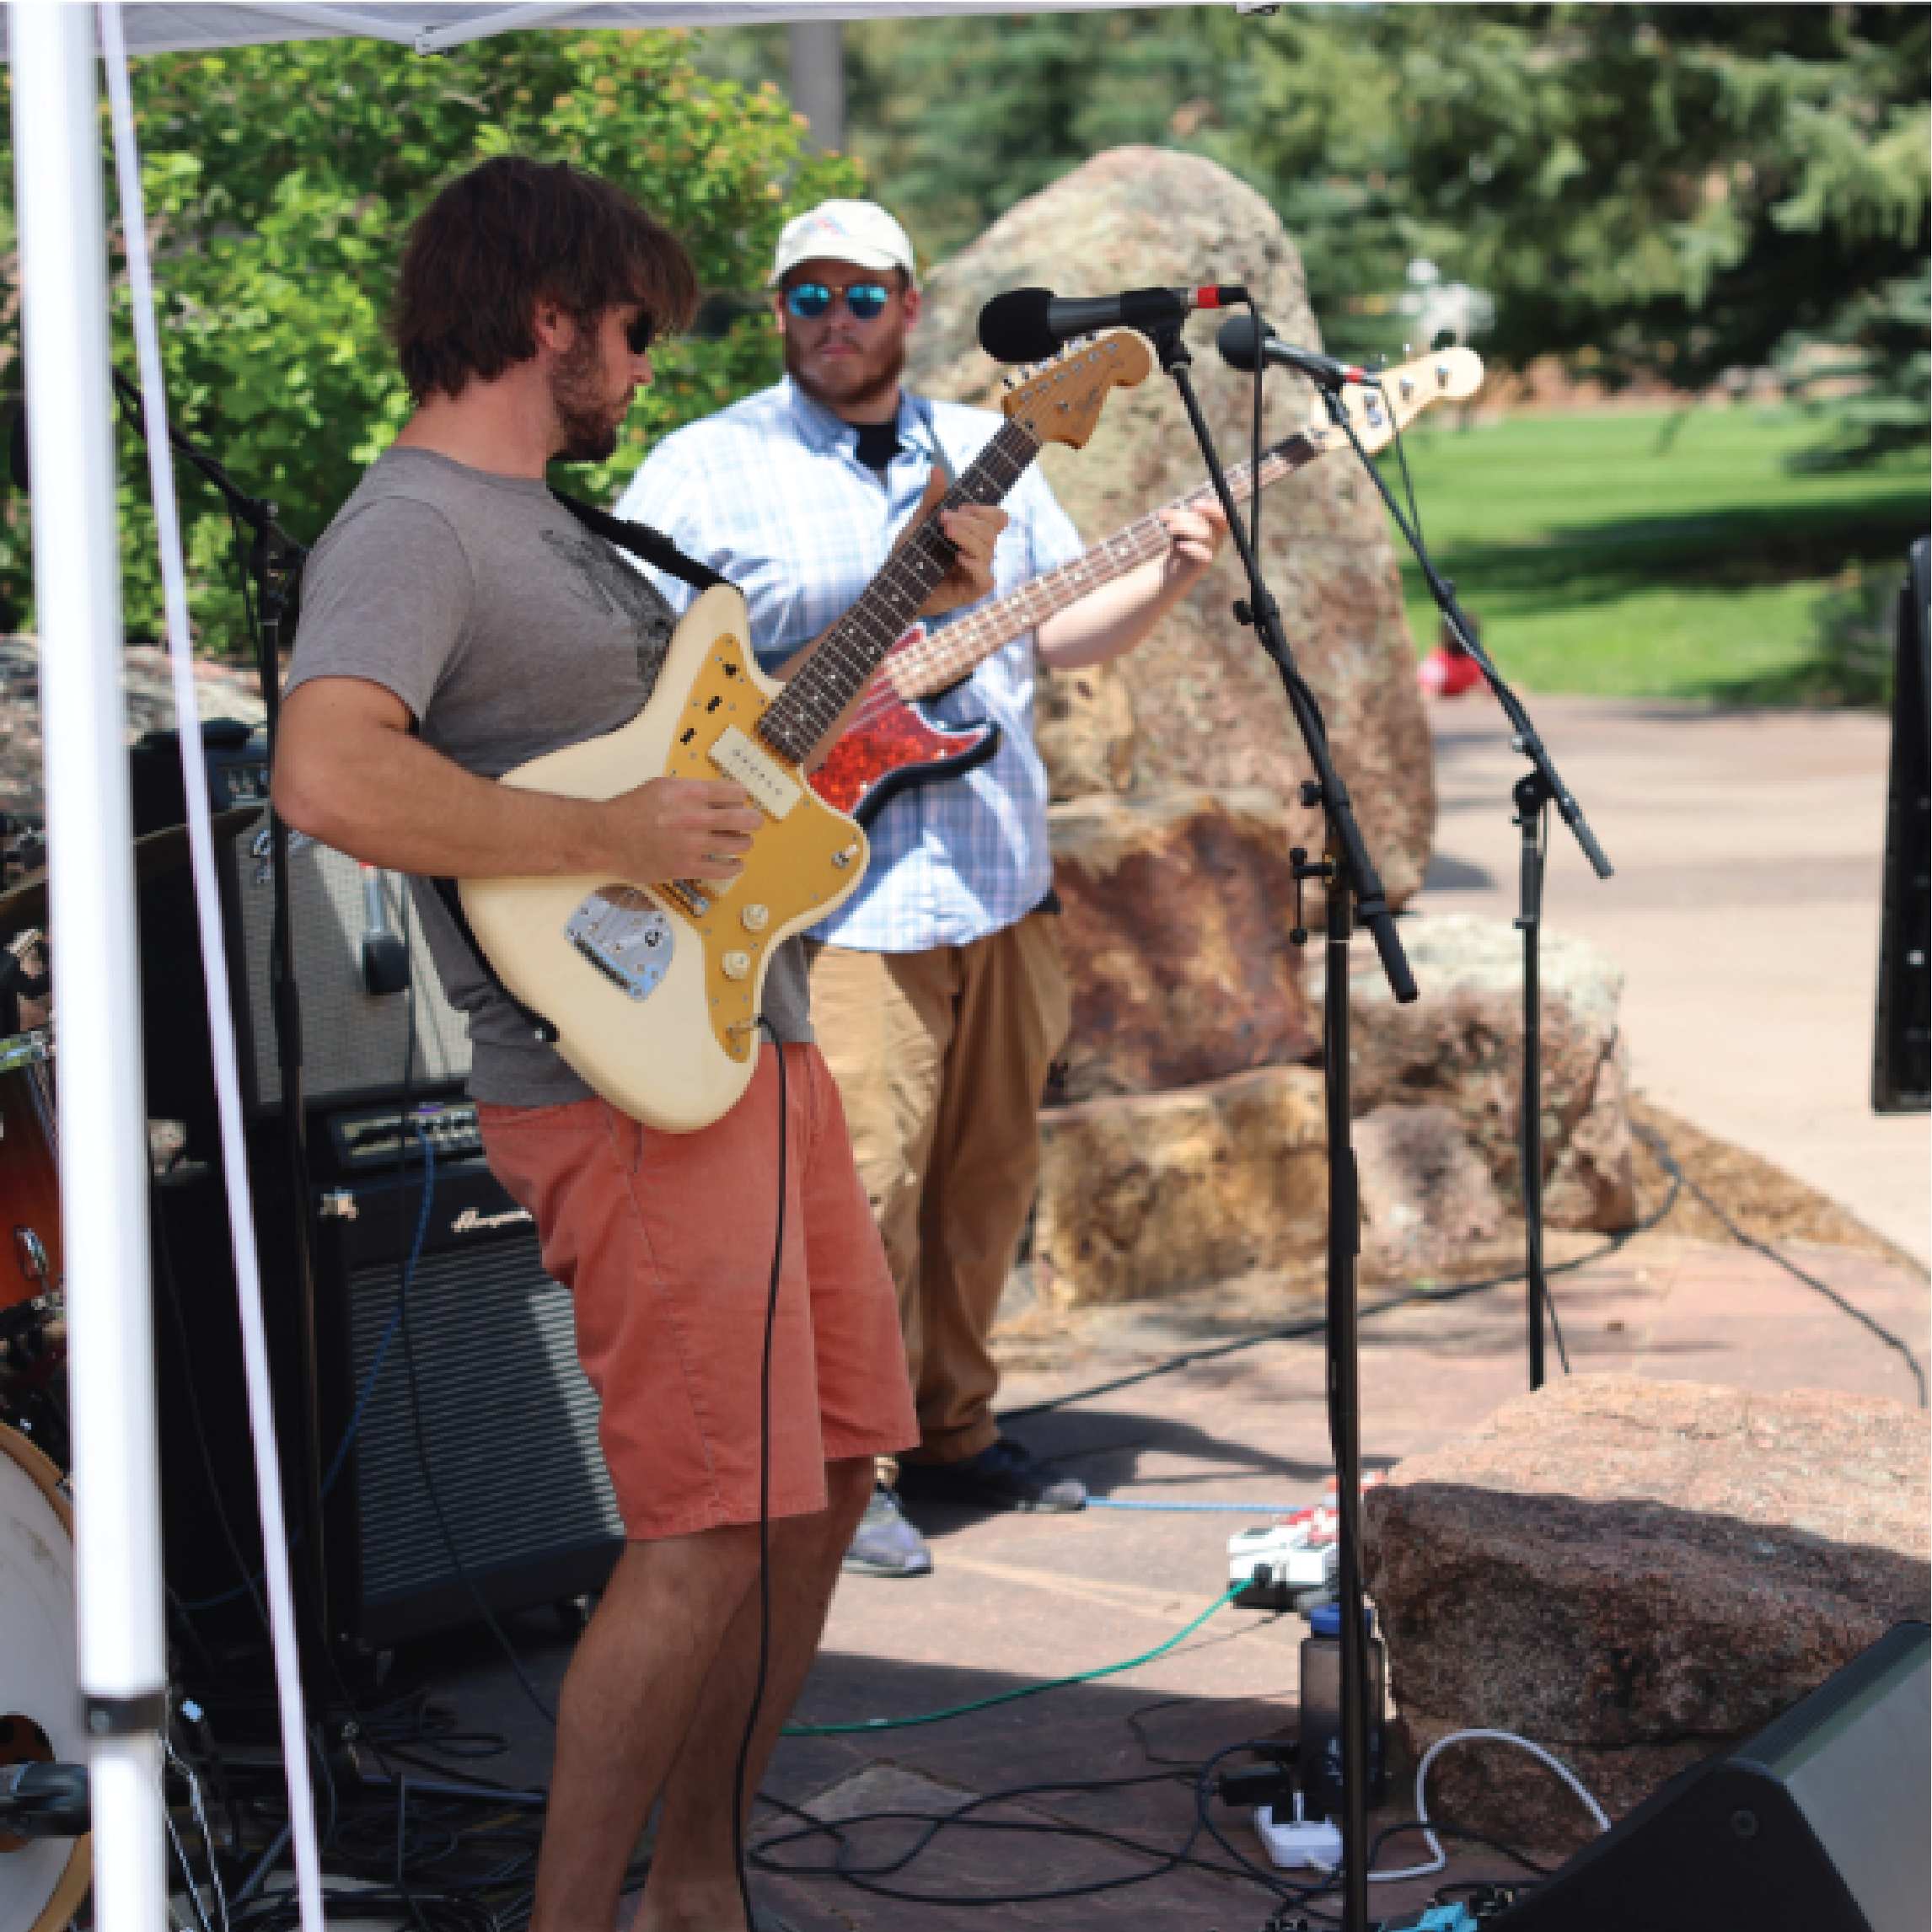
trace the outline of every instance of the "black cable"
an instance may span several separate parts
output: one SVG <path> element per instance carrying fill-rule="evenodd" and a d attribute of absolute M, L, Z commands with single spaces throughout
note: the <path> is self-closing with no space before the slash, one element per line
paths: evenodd
<path fill-rule="evenodd" d="M 1642 1124 L 1633 1121 L 1633 1131 L 1646 1144 L 1676 1184 L 1685 1187 L 1720 1221 L 1734 1239 L 1772 1260 L 1799 1280 L 1825 1296 L 1891 1348 L 1902 1355 L 1915 1380 L 1919 1408 L 1929 1406 L 1925 1374 L 1907 1344 L 1822 1280 L 1798 1267 L 1769 1244 L 1747 1234 L 1705 1190 L 1682 1171 L 1661 1134 Z"/>
<path fill-rule="evenodd" d="M 733 1862 L 748 1929 L 756 1924 L 749 1892 L 745 1849 L 744 1783 L 768 1677 L 770 1622 L 769 1532 L 770 1373 L 775 1317 L 782 1271 L 788 1176 L 788 1086 L 784 1048 L 770 1022 L 761 1015 L 757 1024 L 771 1037 L 777 1064 L 779 1097 L 779 1155 L 775 1232 L 762 1350 L 759 1405 L 759 1635 L 758 1664 L 751 1704 L 734 1768 L 732 1797 Z"/>

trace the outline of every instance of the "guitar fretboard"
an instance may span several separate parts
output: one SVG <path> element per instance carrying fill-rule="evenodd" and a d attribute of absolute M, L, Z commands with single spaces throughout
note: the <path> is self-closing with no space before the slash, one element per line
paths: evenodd
<path fill-rule="evenodd" d="M 957 552 L 942 534 L 936 513 L 895 553 L 852 609 L 825 633 L 819 647 L 765 712 L 757 732 L 772 750 L 795 765 L 806 762 L 861 690 L 952 564 Z M 1040 446 L 1022 423 L 1009 420 L 946 494 L 942 508 L 998 503 L 1035 458 Z"/>
<path fill-rule="evenodd" d="M 906 700 L 930 696 L 955 685 L 1006 642 L 1151 559 L 1165 555 L 1173 542 L 1162 518 L 1164 510 L 1199 507 L 1216 499 L 1212 484 L 1204 484 L 1137 519 L 1068 563 L 1044 573 L 1006 597 L 891 654 L 889 675 L 893 690 Z M 1258 472 L 1264 490 L 1322 453 L 1323 443 L 1307 432 L 1298 432 L 1265 451 Z M 1241 464 L 1228 474 L 1231 493 L 1242 504 L 1253 495 L 1251 465 Z"/>

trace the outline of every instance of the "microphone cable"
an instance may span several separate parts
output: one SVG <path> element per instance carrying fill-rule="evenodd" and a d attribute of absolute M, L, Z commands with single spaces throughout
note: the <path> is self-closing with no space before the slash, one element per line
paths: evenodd
<path fill-rule="evenodd" d="M 777 1060 L 779 1097 L 779 1158 L 775 1232 L 762 1348 L 759 1390 L 759 1657 L 751 1702 L 733 1772 L 732 1807 L 733 1860 L 747 1928 L 757 1924 L 749 1892 L 745 1849 L 744 1786 L 769 1672 L 770 1626 L 770 1374 L 776 1311 L 782 1270 L 788 1180 L 788 1079 L 783 1044 L 769 1021 L 761 1015 L 757 1023 L 771 1038 Z"/>

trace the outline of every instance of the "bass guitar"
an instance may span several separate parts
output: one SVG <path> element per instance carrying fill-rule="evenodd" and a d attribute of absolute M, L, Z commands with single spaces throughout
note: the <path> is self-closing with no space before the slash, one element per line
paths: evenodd
<path fill-rule="evenodd" d="M 766 677 L 751 656 L 745 600 L 729 585 L 706 590 L 677 625 L 650 702 L 618 732 L 545 754 L 504 775 L 502 784 L 572 797 L 608 800 L 657 776 L 733 780 L 765 816 L 738 876 L 728 881 L 651 881 L 593 877 L 475 878 L 458 882 L 470 931 L 508 992 L 554 1030 L 555 1050 L 588 1085 L 615 1106 L 657 1130 L 687 1133 L 711 1124 L 741 1098 L 756 1065 L 760 998 L 771 954 L 784 940 L 822 919 L 858 886 L 867 850 L 860 825 L 812 791 L 806 775 L 813 758 L 953 561 L 936 521 L 940 510 L 997 503 L 1049 441 L 1079 448 L 1088 441 L 1109 391 L 1142 381 L 1152 364 L 1147 344 L 1131 330 L 1116 330 L 1065 350 L 1002 398 L 1003 426 L 787 684 Z"/>
<path fill-rule="evenodd" d="M 1014 637 L 1169 548 L 1171 541 L 1158 509 L 1140 518 L 1075 559 L 957 621 L 935 629 L 916 623 L 900 637 L 872 679 L 857 715 L 809 780 L 821 797 L 867 826 L 892 797 L 914 787 L 958 776 L 992 758 L 1001 729 L 992 720 L 950 721 L 939 718 L 926 701 L 953 688 Z M 1363 448 L 1373 453 L 1432 403 L 1473 396 L 1484 378 L 1481 359 L 1472 352 L 1457 347 L 1381 373 L 1378 388 L 1350 387 L 1344 403 Z M 1275 444 L 1264 453 L 1257 474 L 1264 489 L 1330 451 L 1349 447 L 1343 430 L 1323 418 Z M 1162 508 L 1198 508 L 1215 499 L 1212 486 L 1205 482 Z M 1248 464 L 1229 472 L 1231 491 L 1244 502 L 1257 485 Z"/>

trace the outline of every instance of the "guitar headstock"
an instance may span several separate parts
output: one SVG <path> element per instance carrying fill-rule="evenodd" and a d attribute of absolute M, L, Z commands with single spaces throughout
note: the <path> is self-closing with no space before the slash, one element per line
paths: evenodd
<path fill-rule="evenodd" d="M 1343 405 L 1363 448 L 1371 453 L 1386 446 L 1398 430 L 1406 428 L 1425 409 L 1441 400 L 1464 400 L 1479 390 L 1485 376 L 1481 357 L 1469 349 L 1455 347 L 1380 371 L 1374 387 L 1350 384 L 1340 392 Z M 1309 433 L 1314 437 L 1342 439 L 1340 430 L 1328 421 L 1324 405 Z"/>
<path fill-rule="evenodd" d="M 1093 431 L 1108 392 L 1114 387 L 1135 386 L 1146 378 L 1152 365 L 1149 347 L 1140 334 L 1120 328 L 1066 347 L 1049 362 L 1039 365 L 1000 400 L 1006 417 L 1022 424 L 1039 443 L 1057 443 L 1076 448 L 1083 447 Z"/>

